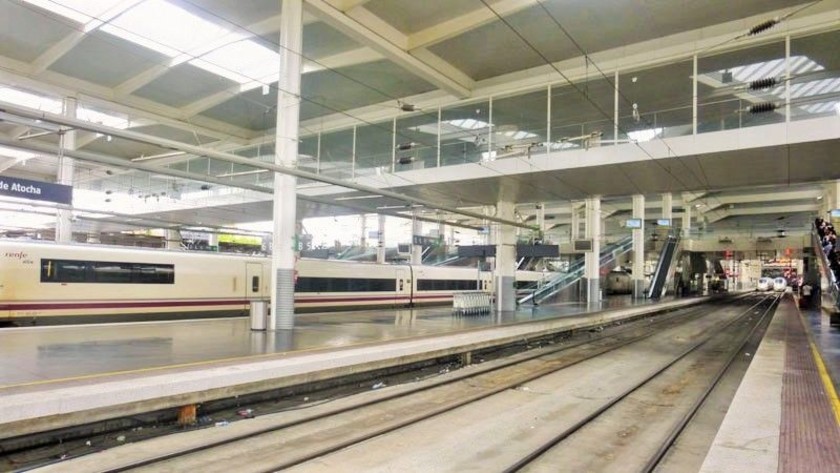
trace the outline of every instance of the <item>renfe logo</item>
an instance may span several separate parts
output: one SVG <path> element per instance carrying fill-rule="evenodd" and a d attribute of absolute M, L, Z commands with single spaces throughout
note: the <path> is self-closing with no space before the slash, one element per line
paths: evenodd
<path fill-rule="evenodd" d="M 28 254 L 24 252 L 5 252 L 4 257 L 8 258 L 12 258 L 22 260 L 28 257 Z"/>

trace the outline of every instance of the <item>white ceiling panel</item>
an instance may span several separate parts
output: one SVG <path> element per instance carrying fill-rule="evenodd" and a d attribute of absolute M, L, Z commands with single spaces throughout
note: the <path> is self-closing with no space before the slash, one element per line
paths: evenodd
<path fill-rule="evenodd" d="M 75 31 L 74 27 L 79 27 L 68 20 L 58 17 L 36 7 L 9 0 L 0 1 L 0 55 L 21 61 L 31 62 L 60 40 Z"/>

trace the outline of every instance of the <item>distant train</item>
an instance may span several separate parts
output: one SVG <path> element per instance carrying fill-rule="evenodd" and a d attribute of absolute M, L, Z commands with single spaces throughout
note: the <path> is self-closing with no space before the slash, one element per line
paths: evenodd
<path fill-rule="evenodd" d="M 626 294 L 632 294 L 634 285 L 631 273 L 625 270 L 617 269 L 606 274 L 604 284 L 605 294 L 609 295 Z"/>
<path fill-rule="evenodd" d="M 133 320 L 246 315 L 250 299 L 269 299 L 271 263 L 268 258 L 219 254 L 87 245 L 70 245 L 14 240 L 0 240 L 0 325 L 16 325 L 111 320 Z M 301 259 L 297 265 L 298 275 L 295 291 L 295 310 L 302 312 L 451 303 L 453 291 L 492 289 L 493 273 L 468 268 L 398 265 L 383 265 L 326 260 Z M 546 276 L 539 272 L 516 272 L 519 281 L 536 281 Z"/>
<path fill-rule="evenodd" d="M 786 292 L 788 285 L 787 279 L 783 277 L 777 277 L 772 280 L 772 287 L 773 291 L 778 292 Z"/>

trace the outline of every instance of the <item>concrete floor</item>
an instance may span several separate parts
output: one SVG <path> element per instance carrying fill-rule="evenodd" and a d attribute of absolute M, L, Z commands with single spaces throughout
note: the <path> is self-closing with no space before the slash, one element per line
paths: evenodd
<path fill-rule="evenodd" d="M 577 302 L 523 309 L 515 312 L 480 316 L 453 316 L 449 307 L 413 309 L 363 311 L 298 315 L 295 330 L 274 332 L 251 332 L 247 318 L 212 319 L 66 326 L 53 326 L 0 329 L 0 387 L 41 381 L 148 368 L 256 356 L 265 354 L 322 348 L 341 347 L 375 342 L 433 335 L 478 327 L 494 326 L 588 312 L 593 310 Z M 613 296 L 603 302 L 603 309 L 635 305 L 629 296 Z"/>

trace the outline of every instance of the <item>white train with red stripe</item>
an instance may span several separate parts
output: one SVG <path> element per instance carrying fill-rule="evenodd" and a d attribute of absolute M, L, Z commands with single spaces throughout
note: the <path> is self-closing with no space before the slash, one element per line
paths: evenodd
<path fill-rule="evenodd" d="M 268 299 L 270 295 L 270 260 L 266 258 L 221 254 L 91 245 L 69 245 L 19 240 L 0 240 L 0 325 L 22 325 L 111 320 L 147 320 L 173 318 L 246 315 L 250 299 Z M 467 268 L 397 265 L 383 265 L 326 260 L 301 259 L 297 265 L 298 275 L 295 296 L 296 311 L 318 311 L 449 303 L 455 290 L 491 289 L 492 274 Z M 518 272 L 516 276 L 522 280 L 536 280 L 544 275 L 533 272 Z"/>

